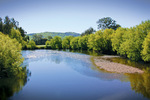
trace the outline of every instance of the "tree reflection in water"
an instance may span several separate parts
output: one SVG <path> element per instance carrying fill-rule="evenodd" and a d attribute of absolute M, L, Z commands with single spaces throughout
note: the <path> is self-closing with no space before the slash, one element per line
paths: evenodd
<path fill-rule="evenodd" d="M 132 90 L 133 90 L 137 93 L 139 93 L 143 95 L 145 97 L 150 98 L 150 67 L 149 69 L 147 68 L 143 74 L 131 74 L 127 76 L 129 76 L 129 80 L 131 85 Z"/>
<path fill-rule="evenodd" d="M 20 91 L 21 89 L 22 91 L 22 89 L 29 79 L 27 78 L 32 74 L 29 72 L 30 71 L 25 68 L 27 67 L 24 67 L 24 70 L 23 70 L 18 74 L 15 76 L 9 77 L 11 78 L 6 77 L 0 78 L 0 100 L 5 100 L 12 96 L 16 93 Z"/>

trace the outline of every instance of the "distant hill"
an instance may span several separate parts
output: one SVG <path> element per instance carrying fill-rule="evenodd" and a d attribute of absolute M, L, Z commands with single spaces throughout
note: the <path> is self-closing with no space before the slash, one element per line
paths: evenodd
<path fill-rule="evenodd" d="M 66 36 L 72 36 L 76 37 L 81 35 L 79 33 L 71 32 L 63 32 L 65 33 L 61 32 L 42 32 L 40 33 L 33 33 L 27 34 L 30 38 L 31 39 L 34 34 L 41 35 L 43 35 L 43 38 L 48 38 L 48 36 L 53 36 L 51 37 L 57 36 L 61 36 L 59 37 L 64 38 Z"/>

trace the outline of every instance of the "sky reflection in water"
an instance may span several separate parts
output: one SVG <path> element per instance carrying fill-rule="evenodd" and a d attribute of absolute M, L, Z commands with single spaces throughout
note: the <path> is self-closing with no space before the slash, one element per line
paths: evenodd
<path fill-rule="evenodd" d="M 131 77 L 120 74 L 111 73 L 107 73 L 99 70 L 94 66 L 90 60 L 90 56 L 85 54 L 60 51 L 50 50 L 37 50 L 33 51 L 24 51 L 22 52 L 25 59 L 24 64 L 29 66 L 28 67 L 31 72 L 31 76 L 30 79 L 20 92 L 15 94 L 15 95 L 9 98 L 12 100 L 50 100 L 50 99 L 54 100 L 58 99 L 65 100 L 71 99 L 76 100 L 93 100 L 98 99 L 105 100 L 122 99 L 120 100 L 132 99 L 141 100 L 145 99 L 141 93 L 142 92 L 136 93 L 135 90 L 138 90 L 130 86 L 130 81 L 133 80 L 131 84 L 136 84 L 136 80 L 134 80 L 133 75 L 131 79 Z"/>

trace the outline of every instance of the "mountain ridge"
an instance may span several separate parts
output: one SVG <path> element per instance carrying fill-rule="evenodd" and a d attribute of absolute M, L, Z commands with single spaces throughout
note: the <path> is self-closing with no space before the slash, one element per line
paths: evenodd
<path fill-rule="evenodd" d="M 64 38 L 66 36 L 72 36 L 76 37 L 82 35 L 80 33 L 72 32 L 42 32 L 38 33 L 31 33 L 27 34 L 28 36 L 32 38 L 33 35 L 35 34 L 39 35 L 43 35 L 43 38 L 48 38 L 48 36 L 53 36 L 51 37 L 57 36 L 61 36 L 59 37 Z"/>

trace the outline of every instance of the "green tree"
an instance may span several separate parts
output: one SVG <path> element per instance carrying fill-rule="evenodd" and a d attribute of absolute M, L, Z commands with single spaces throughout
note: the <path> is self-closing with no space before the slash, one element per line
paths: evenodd
<path fill-rule="evenodd" d="M 127 57 L 132 60 L 139 61 L 137 60 L 141 60 L 141 56 L 142 44 L 145 37 L 145 34 L 144 36 L 143 32 L 140 31 L 135 27 L 131 28 L 126 32 L 126 34 L 124 36 L 124 41 L 120 46 L 119 52 L 121 55 L 125 55 Z"/>
<path fill-rule="evenodd" d="M 148 33 L 149 31 L 150 33 L 150 21 L 147 21 L 143 22 L 139 25 L 138 25 L 135 27 L 128 29 L 127 30 L 125 34 L 123 36 L 123 41 L 121 45 L 120 44 L 119 53 L 121 55 L 123 55 L 129 58 L 129 59 L 137 61 L 142 59 L 141 52 L 143 48 L 142 49 L 143 42 L 145 38 Z"/>
<path fill-rule="evenodd" d="M 142 57 L 143 60 L 149 62 L 150 60 L 150 32 L 149 32 L 143 43 L 142 48 L 143 46 L 143 49 L 141 53 Z"/>
<path fill-rule="evenodd" d="M 9 36 L 10 38 L 14 39 L 15 38 L 20 44 L 21 42 L 22 48 L 22 49 L 26 49 L 27 43 L 28 42 L 24 41 L 22 36 L 21 35 L 20 31 L 13 28 L 12 28 L 10 33 Z"/>
<path fill-rule="evenodd" d="M 51 38 L 50 44 L 52 49 L 61 49 L 62 47 L 62 41 L 61 37 L 57 36 L 55 36 L 52 40 Z"/>
<path fill-rule="evenodd" d="M 148 21 L 144 21 L 140 24 L 136 26 L 140 32 L 141 31 L 143 34 L 147 35 L 150 31 L 150 20 L 146 20 Z"/>
<path fill-rule="evenodd" d="M 23 39 L 23 36 L 22 38 L 21 34 L 19 30 L 14 30 L 16 29 L 12 28 L 10 34 L 9 33 L 10 38 L 14 39 L 14 38 L 20 43 L 22 43 Z"/>
<path fill-rule="evenodd" d="M 118 55 L 119 54 L 119 50 L 121 43 L 122 45 L 123 39 L 123 35 L 126 33 L 127 29 L 125 28 L 120 28 L 122 27 L 119 28 L 115 31 L 114 32 L 112 35 L 112 40 L 111 38 L 112 44 L 113 49 L 112 47 L 113 51 L 117 51 Z"/>
<path fill-rule="evenodd" d="M 93 50 L 95 51 L 99 51 L 103 52 L 104 47 L 104 43 L 103 32 L 100 30 L 95 33 L 94 46 Z"/>
<path fill-rule="evenodd" d="M 88 38 L 88 48 L 91 50 L 97 51 L 101 51 L 102 52 L 104 47 L 104 43 L 103 32 L 100 30 L 98 31 L 94 34 L 90 34 Z"/>
<path fill-rule="evenodd" d="M 88 39 L 87 46 L 89 50 L 93 50 L 93 49 L 95 45 L 95 34 L 90 34 L 88 37 Z"/>
<path fill-rule="evenodd" d="M 48 36 L 48 40 L 49 42 L 52 38 L 52 36 Z"/>
<path fill-rule="evenodd" d="M 24 39 L 25 41 L 29 41 L 30 39 L 28 35 L 25 35 Z"/>
<path fill-rule="evenodd" d="M 20 28 L 17 29 L 20 31 L 22 37 L 23 37 L 27 36 L 24 34 L 26 33 L 22 28 L 21 26 Z"/>
<path fill-rule="evenodd" d="M 85 30 L 86 31 L 82 33 L 81 36 L 88 35 L 94 33 L 95 31 L 91 26 L 89 29 Z"/>
<path fill-rule="evenodd" d="M 36 48 L 36 45 L 34 41 L 32 40 L 28 42 L 30 43 L 27 44 L 27 49 L 31 49 L 31 50 Z"/>
<path fill-rule="evenodd" d="M 71 48 L 70 43 L 70 42 L 73 38 L 73 36 L 66 36 L 62 41 L 62 48 L 65 49 L 70 49 Z"/>
<path fill-rule="evenodd" d="M 32 39 L 37 45 L 41 44 L 41 40 L 43 36 L 41 35 L 34 34 Z"/>
<path fill-rule="evenodd" d="M 45 46 L 46 44 L 46 48 L 51 48 L 51 41 L 46 41 Z"/>
<path fill-rule="evenodd" d="M 115 23 L 117 22 L 110 17 L 105 17 L 103 18 L 102 18 L 97 21 L 98 27 L 98 29 L 102 29 L 105 30 L 106 28 L 111 29 L 109 28 L 116 30 L 118 27 L 122 27 L 118 24 Z"/>
<path fill-rule="evenodd" d="M 75 50 L 79 49 L 79 47 L 78 43 L 79 37 L 74 37 L 70 42 L 71 49 Z"/>
<path fill-rule="evenodd" d="M 115 31 L 112 29 L 105 29 L 103 32 L 103 36 L 102 34 L 103 38 L 103 41 L 104 39 L 103 44 L 103 48 L 102 49 L 103 53 L 107 53 L 111 54 L 112 52 L 112 41 L 111 43 L 112 33 Z"/>
<path fill-rule="evenodd" d="M 0 33 L 0 44 L 3 46 L 0 46 L 0 72 L 3 72 L 0 74 L 3 74 L 3 76 L 10 77 L 14 75 L 17 75 L 22 69 L 23 68 L 19 66 L 21 65 L 23 61 L 23 56 L 22 58 L 21 51 L 22 47 L 20 43 L 15 39 L 12 39 L 2 33 Z"/>
<path fill-rule="evenodd" d="M 17 29 L 19 24 L 17 21 L 16 22 L 14 18 L 11 18 L 10 21 L 11 29 L 12 27 L 16 29 Z"/>
<path fill-rule="evenodd" d="M 87 44 L 88 40 L 88 36 L 86 35 L 81 37 L 80 37 L 78 41 L 79 48 L 83 50 L 87 50 L 88 49 Z"/>
<path fill-rule="evenodd" d="M 10 24 L 11 24 L 11 22 L 8 16 L 6 16 L 4 20 L 3 33 L 5 34 L 9 34 L 11 32 L 11 28 L 12 28 Z"/>
<path fill-rule="evenodd" d="M 1 16 L 0 19 L 0 32 L 3 32 L 3 24 Z"/>

